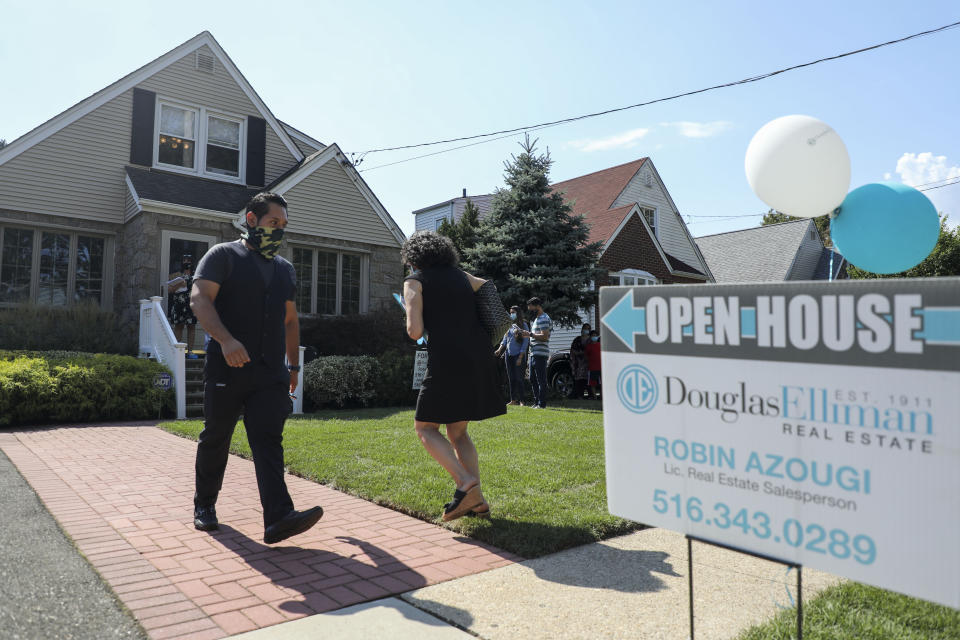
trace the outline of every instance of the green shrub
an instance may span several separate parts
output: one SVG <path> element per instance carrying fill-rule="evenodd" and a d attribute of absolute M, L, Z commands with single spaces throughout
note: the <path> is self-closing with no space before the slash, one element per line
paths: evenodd
<path fill-rule="evenodd" d="M 29 304 L 0 310 L 0 349 L 12 349 L 42 351 L 74 349 L 85 352 L 100 353 L 137 354 L 136 337 L 120 328 L 116 314 L 102 310 L 93 304 L 81 304 L 64 307 L 53 307 Z"/>
<path fill-rule="evenodd" d="M 376 394 L 375 384 L 380 374 L 380 366 L 375 358 L 368 356 L 329 356 L 315 359 L 304 367 L 304 384 L 306 388 L 306 395 L 316 408 L 328 407 L 365 406 L 371 402 Z"/>
<path fill-rule="evenodd" d="M 414 405 L 418 394 L 417 390 L 412 389 L 412 379 L 415 356 L 415 351 L 411 349 L 401 350 L 396 349 L 382 354 L 377 358 L 380 365 L 380 374 L 375 384 L 376 395 L 373 402 L 375 406 L 408 407 Z"/>
<path fill-rule="evenodd" d="M 168 413 L 174 409 L 175 397 L 173 390 L 154 390 L 153 381 L 156 374 L 167 371 L 164 366 L 154 361 L 113 354 L 95 354 L 71 351 L 40 352 L 0 351 L 0 426 L 62 422 L 82 422 L 149 418 L 156 415 L 159 405 Z"/>
<path fill-rule="evenodd" d="M 315 347 L 321 356 L 354 356 L 369 355 L 378 356 L 388 351 L 404 348 L 412 348 L 414 344 L 406 334 L 404 312 L 398 305 L 393 304 L 389 307 L 367 314 L 328 317 L 316 316 L 305 316 L 300 319 L 301 344 Z"/>

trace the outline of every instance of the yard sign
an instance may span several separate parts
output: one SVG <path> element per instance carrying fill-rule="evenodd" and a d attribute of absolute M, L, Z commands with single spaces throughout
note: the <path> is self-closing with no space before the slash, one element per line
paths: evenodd
<path fill-rule="evenodd" d="M 610 512 L 623 517 L 811 567 L 960 609 L 960 278 L 933 279 L 602 288 L 601 295 L 606 466 Z"/>

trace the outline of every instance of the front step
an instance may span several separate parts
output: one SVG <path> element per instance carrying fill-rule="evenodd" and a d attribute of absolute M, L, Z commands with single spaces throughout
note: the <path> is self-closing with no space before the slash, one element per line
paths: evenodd
<path fill-rule="evenodd" d="M 200 354 L 200 357 L 195 359 L 185 359 L 186 418 L 202 418 L 204 414 L 203 402 L 204 388 L 203 378 L 204 356 Z"/>

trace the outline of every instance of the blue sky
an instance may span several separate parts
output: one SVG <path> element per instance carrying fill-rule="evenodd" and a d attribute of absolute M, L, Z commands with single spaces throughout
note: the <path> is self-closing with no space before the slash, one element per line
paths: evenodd
<path fill-rule="evenodd" d="M 9 141 L 205 29 L 211 31 L 276 115 L 326 143 L 336 142 L 347 152 L 433 140 L 520 126 L 620 106 L 742 78 L 888 40 L 960 20 L 960 4 L 954 2 L 814 1 L 799 3 L 745 2 L 475 2 L 246 2 L 84 3 L 32 2 L 3 7 L 4 36 L 0 41 L 0 77 L 6 98 L 0 104 L 0 137 Z M 812 114 L 833 126 L 847 143 L 853 165 L 851 188 L 890 176 L 913 184 L 960 175 L 960 85 L 955 67 L 960 51 L 959 29 L 741 86 L 544 130 L 535 134 L 555 159 L 552 180 L 562 180 L 650 155 L 695 236 L 756 225 L 760 216 L 722 220 L 706 217 L 762 213 L 767 207 L 752 194 L 743 172 L 744 152 L 754 132 L 768 120 L 792 113 Z M 412 231 L 414 210 L 461 194 L 487 193 L 502 185 L 503 161 L 518 150 L 518 136 L 388 167 L 375 167 L 423 153 L 409 150 L 368 155 L 359 169 L 405 232 Z M 938 207 L 960 222 L 959 185 L 926 192 Z"/>

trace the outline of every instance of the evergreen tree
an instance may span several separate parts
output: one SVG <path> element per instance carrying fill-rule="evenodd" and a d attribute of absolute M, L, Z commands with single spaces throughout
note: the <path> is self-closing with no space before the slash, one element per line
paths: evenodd
<path fill-rule="evenodd" d="M 919 264 L 904 272 L 896 274 L 879 274 L 868 272 L 848 263 L 847 272 L 851 279 L 870 279 L 924 277 L 955 276 L 960 275 L 960 228 L 949 228 L 947 221 L 948 216 L 940 214 L 940 230 L 938 241 L 930 255 Z"/>
<path fill-rule="evenodd" d="M 465 256 L 467 250 L 472 248 L 476 243 L 477 231 L 479 224 L 479 209 L 473 204 L 471 200 L 467 199 L 463 213 L 459 221 L 453 222 L 448 219 L 444 219 L 437 230 L 438 233 L 451 239 L 461 258 Z"/>
<path fill-rule="evenodd" d="M 7 144 L 5 139 L 0 139 L 0 149 L 3 149 L 6 145 Z"/>
<path fill-rule="evenodd" d="M 771 209 L 762 217 L 761 226 L 765 226 L 779 223 L 805 219 L 807 218 L 795 217 Z M 830 220 L 829 215 L 823 215 L 813 219 L 823 244 L 827 247 L 831 246 L 830 233 Z"/>
<path fill-rule="evenodd" d="M 524 304 L 529 297 L 539 296 L 556 326 L 569 326 L 580 322 L 579 310 L 595 304 L 597 296 L 590 284 L 600 281 L 604 271 L 596 267 L 602 244 L 588 242 L 589 228 L 582 216 L 575 216 L 561 194 L 550 190 L 548 175 L 552 163 L 549 154 L 536 155 L 536 142 L 527 137 L 521 145 L 522 153 L 505 162 L 505 189 L 499 189 L 493 198 L 491 211 L 479 225 L 475 247 L 466 251 L 465 267 L 479 277 L 493 280 L 506 304 Z"/>

